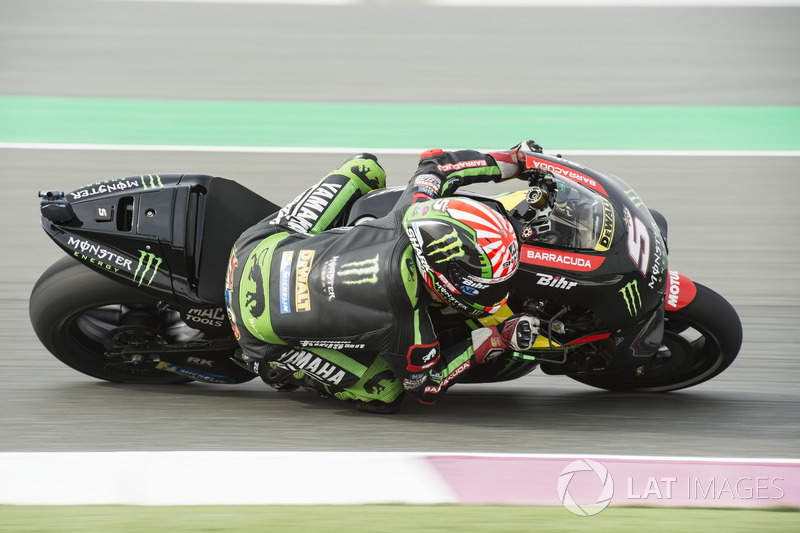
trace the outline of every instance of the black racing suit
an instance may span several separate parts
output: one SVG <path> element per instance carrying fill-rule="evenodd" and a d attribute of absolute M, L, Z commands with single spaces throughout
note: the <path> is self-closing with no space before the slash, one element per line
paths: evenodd
<path fill-rule="evenodd" d="M 294 377 L 316 384 L 316 389 L 344 400 L 394 402 L 406 391 L 417 393 L 422 401 L 430 402 L 474 364 L 471 340 L 465 340 L 442 354 L 427 308 L 434 303 L 419 277 L 410 241 L 401 226 L 402 217 L 411 203 L 437 198 L 451 193 L 460 185 L 501 179 L 501 170 L 491 155 L 470 151 L 445 152 L 434 150 L 423 153 L 418 169 L 393 210 L 387 216 L 352 227 L 336 227 L 342 215 L 360 195 L 385 186 L 385 173 L 375 160 L 365 155 L 351 159 L 277 213 L 245 231 L 232 248 L 225 292 L 229 317 L 245 357 L 295 372 Z"/>

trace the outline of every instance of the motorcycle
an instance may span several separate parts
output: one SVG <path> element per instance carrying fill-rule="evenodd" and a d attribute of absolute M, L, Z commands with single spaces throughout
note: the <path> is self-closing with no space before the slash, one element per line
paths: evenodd
<path fill-rule="evenodd" d="M 513 279 L 509 304 L 482 324 L 496 323 L 515 313 L 527 313 L 537 320 L 537 335 L 531 350 L 511 353 L 470 369 L 461 382 L 485 383 L 515 380 L 539 368 L 547 375 L 563 375 L 587 385 L 614 391 L 664 392 L 694 386 L 720 374 L 735 360 L 742 342 L 742 324 L 733 306 L 713 290 L 668 267 L 667 222 L 660 213 L 647 207 L 634 190 L 621 179 L 542 152 L 525 152 L 527 189 L 491 197 L 460 190 L 457 194 L 482 201 L 510 218 L 519 238 L 520 267 Z M 243 383 L 257 376 L 237 363 L 234 354 L 238 347 L 225 311 L 224 281 L 231 245 L 245 229 L 279 210 L 278 206 L 231 180 L 200 174 L 156 174 L 118 178 L 88 185 L 66 193 L 52 190 L 39 192 L 43 229 L 68 254 L 45 271 L 34 286 L 30 301 L 30 318 L 38 338 L 53 355 L 71 368 L 98 379 L 121 383 Z M 341 224 L 352 225 L 387 214 L 404 188 L 376 190 L 358 199 Z M 467 338 L 476 324 L 445 308 L 432 313 L 443 347 Z"/>

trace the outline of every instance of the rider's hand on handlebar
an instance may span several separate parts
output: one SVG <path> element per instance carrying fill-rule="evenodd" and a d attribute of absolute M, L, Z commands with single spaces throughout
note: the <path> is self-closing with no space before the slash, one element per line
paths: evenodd
<path fill-rule="evenodd" d="M 490 152 L 489 155 L 493 157 L 501 171 L 501 176 L 494 181 L 504 181 L 512 178 L 527 179 L 528 177 L 526 162 L 524 152 L 542 153 L 542 147 L 532 140 L 527 140 L 513 147 L 509 151 L 495 152 Z"/>
<path fill-rule="evenodd" d="M 520 167 L 517 161 L 516 154 L 510 151 L 502 151 L 500 152 L 490 152 L 488 153 L 494 160 L 501 172 L 500 176 L 493 179 L 494 182 L 499 182 L 518 177 L 520 177 Z"/>
<path fill-rule="evenodd" d="M 538 332 L 538 321 L 528 315 L 516 315 L 509 318 L 499 325 L 480 328 L 472 331 L 472 336 L 474 355 L 477 364 L 483 364 L 492 360 L 509 349 L 516 351 L 525 351 L 530 349 Z"/>
<path fill-rule="evenodd" d="M 493 152 L 488 153 L 495 161 L 501 172 L 501 176 L 493 181 L 495 182 L 504 181 L 512 178 L 527 179 L 527 172 L 526 159 L 523 152 L 543 153 L 542 147 L 532 140 L 528 140 L 520 143 L 507 151 Z"/>
<path fill-rule="evenodd" d="M 526 140 L 513 147 L 510 151 L 517 163 L 519 168 L 519 172 L 518 177 L 521 179 L 527 179 L 527 175 L 526 171 L 531 170 L 527 168 L 526 161 L 525 152 L 534 153 L 542 153 L 543 151 L 542 147 L 533 140 Z"/>

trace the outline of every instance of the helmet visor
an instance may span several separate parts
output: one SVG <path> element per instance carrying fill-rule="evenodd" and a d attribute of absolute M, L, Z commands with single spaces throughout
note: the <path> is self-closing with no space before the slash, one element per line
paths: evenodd
<path fill-rule="evenodd" d="M 448 280 L 455 291 L 451 291 L 452 297 L 471 309 L 483 314 L 491 314 L 504 303 L 508 296 L 509 286 L 508 281 L 488 283 L 486 279 L 471 275 L 461 264 L 453 262 L 448 266 Z"/>

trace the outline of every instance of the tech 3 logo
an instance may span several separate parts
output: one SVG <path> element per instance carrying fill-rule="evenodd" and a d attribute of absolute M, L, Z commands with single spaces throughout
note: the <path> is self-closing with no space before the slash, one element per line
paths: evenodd
<path fill-rule="evenodd" d="M 159 268 L 163 261 L 162 259 L 149 252 L 143 250 L 139 250 L 140 256 L 137 267 L 133 276 L 133 282 L 138 282 L 137 286 L 141 286 L 145 281 L 149 273 L 149 278 L 146 282 L 146 285 L 150 286 L 158 272 Z"/>
<path fill-rule="evenodd" d="M 363 386 L 366 392 L 373 395 L 377 395 L 383 392 L 387 385 L 382 384 L 385 381 L 391 382 L 397 379 L 395 374 L 390 370 L 385 370 L 380 372 L 366 381 Z"/>
<path fill-rule="evenodd" d="M 266 300 L 264 286 L 264 278 L 262 270 L 262 262 L 266 263 L 266 259 L 269 255 L 265 250 L 260 253 L 254 253 L 251 255 L 252 259 L 252 264 L 250 268 L 247 272 L 247 279 L 253 283 L 253 290 L 246 290 L 246 299 L 244 303 L 249 313 L 254 318 L 260 318 L 266 309 Z"/>
<path fill-rule="evenodd" d="M 618 291 L 622 296 L 625 302 L 628 311 L 631 316 L 636 316 L 641 311 L 642 303 L 641 295 L 638 288 L 638 280 L 633 280 L 625 285 Z"/>

